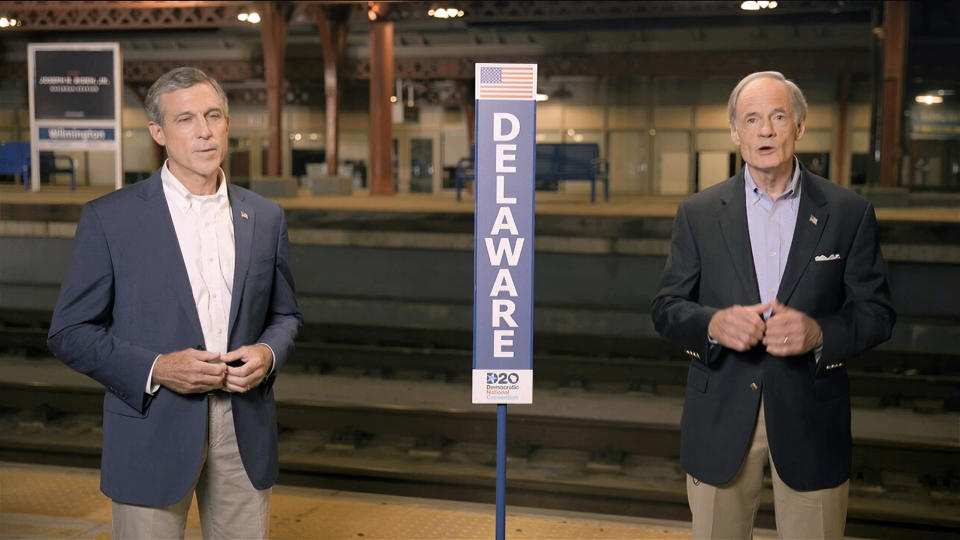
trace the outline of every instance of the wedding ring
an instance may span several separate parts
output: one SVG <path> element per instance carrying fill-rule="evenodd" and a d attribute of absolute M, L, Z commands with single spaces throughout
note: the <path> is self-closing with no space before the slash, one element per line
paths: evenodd
<path fill-rule="evenodd" d="M 785 337 L 783 341 L 783 344 L 787 344 L 789 341 L 789 337 Z"/>

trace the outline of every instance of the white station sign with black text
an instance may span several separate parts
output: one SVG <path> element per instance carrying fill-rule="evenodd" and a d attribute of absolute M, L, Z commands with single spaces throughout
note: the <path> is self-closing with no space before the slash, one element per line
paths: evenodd
<path fill-rule="evenodd" d="M 28 45 L 28 65 L 32 164 L 40 164 L 39 151 L 112 150 L 115 156 L 115 186 L 118 190 L 123 184 L 121 123 L 122 69 L 121 51 L 118 43 L 33 43 Z M 40 166 L 32 166 L 33 191 L 40 188 Z"/>

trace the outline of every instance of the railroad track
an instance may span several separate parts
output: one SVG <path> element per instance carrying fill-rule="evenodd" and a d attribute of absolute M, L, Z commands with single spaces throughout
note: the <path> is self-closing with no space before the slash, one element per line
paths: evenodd
<path fill-rule="evenodd" d="M 494 483 L 495 414 L 489 410 L 348 403 L 305 399 L 284 399 L 278 391 L 282 483 L 330 488 L 490 502 Z M 678 464 L 679 430 L 675 424 L 534 415 L 517 406 L 510 412 L 508 426 L 509 466 L 508 504 L 688 520 L 682 474 Z M 952 537 L 960 527 L 960 447 L 950 445 L 856 438 L 854 452 L 854 480 L 852 484 L 848 535 L 873 537 Z M 0 459 L 98 467 L 100 444 L 99 417 L 103 392 L 93 384 L 20 384 L 6 380 L 0 387 Z M 763 502 L 761 526 L 773 526 L 771 501 Z"/>
<path fill-rule="evenodd" d="M 465 380 L 472 364 L 471 342 L 468 334 L 447 331 L 441 332 L 419 329 L 373 328 L 350 326 L 313 326 L 304 329 L 288 362 L 288 368 L 320 373 L 341 369 L 350 369 L 376 376 L 390 377 L 414 374 L 431 379 Z M 604 389 L 608 391 L 638 391 L 663 395 L 683 395 L 689 361 L 676 347 L 662 340 L 636 339 L 631 345 L 583 336 L 544 336 L 539 339 L 547 343 L 553 351 L 588 351 L 535 353 L 534 364 L 538 381 L 547 385 Z M 856 405 L 864 407 L 904 407 L 928 411 L 960 411 L 960 364 L 957 356 L 902 352 L 872 351 L 850 363 L 851 392 Z M 45 328 L 0 326 L 0 353 L 11 351 L 24 356 L 48 356 Z M 633 354 L 609 353 L 610 348 L 632 350 Z"/>

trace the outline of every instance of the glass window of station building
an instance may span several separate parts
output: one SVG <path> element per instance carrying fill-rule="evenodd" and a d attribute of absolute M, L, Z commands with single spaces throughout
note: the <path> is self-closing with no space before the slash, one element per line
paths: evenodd
<path fill-rule="evenodd" d="M 221 81 L 231 100 L 230 157 L 224 168 L 238 184 L 267 175 L 295 178 L 301 187 L 326 168 L 329 133 L 323 38 L 318 29 L 318 11 L 344 31 L 338 69 L 337 173 L 350 177 L 354 193 L 370 190 L 371 115 L 370 80 L 382 68 L 371 61 L 375 25 L 390 25 L 392 67 L 389 144 L 395 193 L 451 193 L 457 164 L 471 155 L 474 61 L 538 63 L 538 90 L 544 96 L 537 109 L 538 143 L 596 143 L 606 165 L 611 194 L 684 196 L 724 179 L 743 165 L 730 136 L 725 103 L 734 84 L 748 72 L 770 69 L 783 72 L 804 90 L 810 105 L 805 136 L 796 149 L 806 167 L 841 184 L 868 191 L 877 187 L 903 199 L 960 189 L 960 67 L 952 60 L 960 51 L 953 22 L 960 21 L 960 9 L 948 2 L 782 2 L 774 9 L 744 11 L 738 2 L 467 2 L 454 17 L 441 19 L 428 15 L 429 3 L 276 3 L 283 19 L 281 112 L 273 121 L 268 112 L 267 51 L 261 26 L 235 19 L 242 6 L 217 1 L 196 12 L 206 22 L 155 14 L 137 23 L 108 17 L 95 26 L 83 11 L 69 21 L 18 3 L 1 3 L 20 20 L 0 30 L 6 76 L 0 83 L 0 142 L 29 141 L 26 53 L 28 43 L 119 41 L 124 61 L 123 124 L 123 169 L 126 184 L 146 177 L 158 168 L 163 155 L 149 137 L 142 105 L 147 86 L 168 67 L 183 63 L 206 69 Z M 78 185 L 113 185 L 112 161 L 93 151 L 57 151 L 73 160 Z M 538 188 L 573 193 L 590 190 L 587 182 L 563 182 Z M 43 173 L 43 183 L 60 184 L 70 181 L 55 169 Z M 280 129 L 279 148 L 272 150 L 269 132 Z M 279 154 L 279 170 L 270 171 L 271 151 Z"/>

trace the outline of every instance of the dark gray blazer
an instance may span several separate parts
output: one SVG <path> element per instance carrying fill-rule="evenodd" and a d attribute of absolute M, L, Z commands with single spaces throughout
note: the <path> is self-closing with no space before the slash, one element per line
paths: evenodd
<path fill-rule="evenodd" d="M 107 391 L 104 400 L 101 489 L 109 498 L 122 503 L 151 506 L 172 505 L 187 493 L 201 465 L 207 429 L 207 396 L 203 394 L 181 395 L 161 387 L 153 397 L 144 391 L 155 356 L 188 348 L 204 349 L 204 340 L 188 277 L 158 172 L 146 180 L 86 203 L 77 229 L 73 254 L 52 320 L 48 344 L 57 357 L 71 367 L 103 384 Z M 271 346 L 276 355 L 276 369 L 262 385 L 244 394 L 232 394 L 232 407 L 240 454 L 247 473 L 255 488 L 264 489 L 274 484 L 278 474 L 276 413 L 272 383 L 292 348 L 294 338 L 302 320 L 295 300 L 293 279 L 288 262 L 288 240 L 284 213 L 277 205 L 243 188 L 228 184 L 234 228 L 236 260 L 229 323 L 228 349 L 260 342 Z"/>
<path fill-rule="evenodd" d="M 760 302 L 746 217 L 743 172 L 682 202 L 677 212 L 670 251 L 662 277 L 660 289 L 652 303 L 652 318 L 660 334 L 680 344 L 691 357 L 682 422 L 681 462 L 687 473 L 716 486 L 732 480 L 746 455 L 763 394 L 770 451 L 780 477 L 795 490 L 814 490 L 837 486 L 849 478 L 851 459 L 850 400 L 846 363 L 852 357 L 889 338 L 896 317 L 890 302 L 886 266 L 879 249 L 875 213 L 871 204 L 859 196 L 802 168 L 798 216 L 792 245 L 776 299 L 818 321 L 823 333 L 823 352 L 818 364 L 812 353 L 783 359 L 767 354 L 762 344 L 744 353 L 708 343 L 707 324 L 716 311 L 736 304 L 749 305 Z"/>

